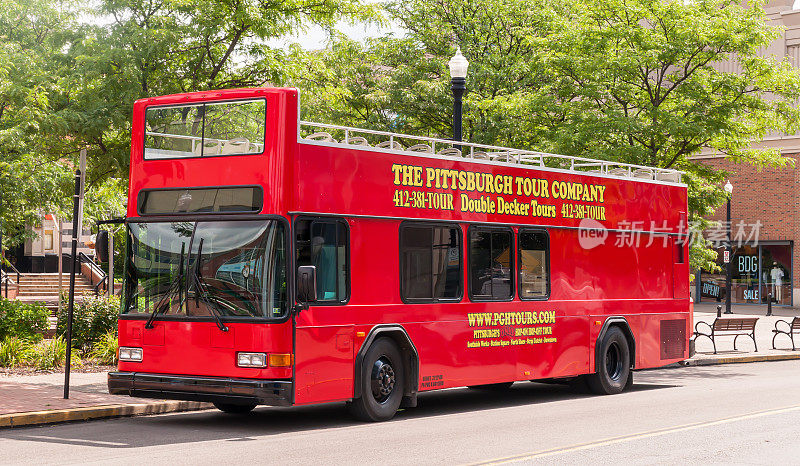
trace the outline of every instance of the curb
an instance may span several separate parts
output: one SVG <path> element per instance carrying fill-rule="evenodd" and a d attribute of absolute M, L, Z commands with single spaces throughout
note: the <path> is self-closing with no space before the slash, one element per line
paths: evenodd
<path fill-rule="evenodd" d="M 761 355 L 734 357 L 726 357 L 703 359 L 691 359 L 676 363 L 682 367 L 691 366 L 705 366 L 742 363 L 764 362 L 775 361 L 800 360 L 800 353 L 793 354 Z"/>
<path fill-rule="evenodd" d="M 186 401 L 160 401 L 162 402 L 95 406 L 55 410 L 15 413 L 0 415 L 0 428 L 26 426 L 95 419 L 157 414 L 208 409 L 214 406 L 209 403 Z"/>

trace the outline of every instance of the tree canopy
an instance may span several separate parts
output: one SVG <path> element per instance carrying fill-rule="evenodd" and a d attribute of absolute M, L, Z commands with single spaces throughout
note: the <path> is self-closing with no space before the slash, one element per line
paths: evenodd
<path fill-rule="evenodd" d="M 8 0 L 0 14 L 0 128 L 0 187 L 5 195 L 0 210 L 5 238 L 15 245 L 28 236 L 23 226 L 37 223 L 44 212 L 63 212 L 71 200 L 71 175 L 82 147 L 88 150 L 87 194 L 98 204 L 88 215 L 106 216 L 120 211 L 119 179 L 128 176 L 132 103 L 139 98 L 182 92 L 221 88 L 281 84 L 287 75 L 287 52 L 266 46 L 267 41 L 314 24 L 331 30 L 338 21 L 380 21 L 375 7 L 352 0 L 291 0 L 276 2 L 261 0 L 100 0 L 89 7 L 49 0 Z"/>
<path fill-rule="evenodd" d="M 387 11 L 409 31 L 407 38 L 381 38 L 360 44 L 342 37 L 309 59 L 310 74 L 297 80 L 312 91 L 310 116 L 333 122 L 382 129 L 390 128 L 447 137 L 451 134 L 451 101 L 447 61 L 459 46 L 470 62 L 464 113 L 465 140 L 682 170 L 689 185 L 691 218 L 702 223 L 725 198 L 720 183 L 724 174 L 690 159 L 704 148 L 720 152 L 737 162 L 784 167 L 793 162 L 773 149 L 754 149 L 750 144 L 773 132 L 796 133 L 799 114 L 795 101 L 800 95 L 800 75 L 795 67 L 761 53 L 781 32 L 768 23 L 761 5 L 703 0 L 682 3 L 666 0 L 504 0 L 412 0 L 390 3 Z M 701 242 L 693 251 L 693 267 L 710 266 L 711 255 Z"/>
<path fill-rule="evenodd" d="M 690 213 L 695 221 L 709 215 L 725 196 L 719 186 L 724 175 L 692 160 L 704 147 L 724 154 L 737 162 L 781 166 L 792 162 L 774 150 L 751 148 L 751 142 L 773 132 L 796 133 L 800 79 L 796 68 L 762 53 L 781 32 L 768 23 L 761 4 L 713 0 L 678 1 L 662 0 L 395 0 L 383 6 L 383 14 L 409 31 L 402 37 L 388 36 L 357 42 L 335 33 L 338 21 L 381 22 L 378 6 L 356 0 L 97 0 L 90 9 L 75 3 L 46 0 L 7 0 L 0 14 L 0 178 L 5 201 L 0 207 L 5 235 L 21 242 L 20 227 L 34 222 L 44 210 L 59 211 L 69 199 L 71 174 L 80 148 L 89 149 L 88 193 L 97 203 L 90 216 L 119 211 L 128 167 L 132 104 L 137 98 L 206 89 L 269 85 L 294 85 L 300 88 L 304 117 L 333 123 L 443 137 L 451 135 L 451 97 L 447 61 L 459 47 L 470 62 L 464 111 L 464 138 L 471 141 L 684 170 L 690 193 Z M 326 48 L 308 52 L 294 46 L 283 49 L 270 47 L 267 42 L 310 25 L 322 26 L 332 34 Z M 691 257 L 695 268 L 711 257 L 699 246 Z"/>

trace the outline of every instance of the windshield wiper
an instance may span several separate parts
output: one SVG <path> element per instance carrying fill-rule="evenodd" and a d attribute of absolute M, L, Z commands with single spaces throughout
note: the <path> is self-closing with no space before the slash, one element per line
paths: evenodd
<path fill-rule="evenodd" d="M 153 322 L 164 306 L 177 290 L 179 305 L 178 303 L 179 309 L 183 305 L 181 285 L 184 279 L 185 244 L 186 243 L 182 243 L 178 275 L 171 281 L 167 290 L 156 305 L 144 327 L 146 329 L 153 329 Z"/>
<path fill-rule="evenodd" d="M 195 288 L 195 306 L 199 308 L 199 301 L 202 300 L 211 311 L 211 313 L 214 317 L 217 325 L 220 330 L 224 332 L 228 332 L 228 327 L 222 322 L 221 313 L 217 307 L 217 304 L 208 297 L 209 293 L 207 289 L 207 286 L 203 279 L 200 271 L 202 260 L 202 250 L 204 239 L 201 237 L 198 249 L 196 262 L 192 278 Z"/>

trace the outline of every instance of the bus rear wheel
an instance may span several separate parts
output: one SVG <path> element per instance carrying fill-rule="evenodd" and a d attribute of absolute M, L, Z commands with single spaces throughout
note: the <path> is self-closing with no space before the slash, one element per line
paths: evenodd
<path fill-rule="evenodd" d="M 257 405 L 255 403 L 251 404 L 237 404 L 225 403 L 213 402 L 214 406 L 221 411 L 230 414 L 244 414 L 248 413 L 254 409 Z"/>
<path fill-rule="evenodd" d="M 402 400 L 405 382 L 403 360 L 400 352 L 396 345 L 390 338 L 383 337 L 376 340 L 369 348 L 364 358 L 360 376 L 356 383 L 360 384 L 361 396 L 350 402 L 348 406 L 352 414 L 359 420 L 372 422 L 389 420 L 394 416 L 398 409 Z"/>
<path fill-rule="evenodd" d="M 626 387 L 631 379 L 631 365 L 630 350 L 627 339 L 622 331 L 617 327 L 610 327 L 604 336 L 597 349 L 599 357 L 596 373 L 586 376 L 586 381 L 591 391 L 597 394 L 617 394 L 622 392 Z"/>

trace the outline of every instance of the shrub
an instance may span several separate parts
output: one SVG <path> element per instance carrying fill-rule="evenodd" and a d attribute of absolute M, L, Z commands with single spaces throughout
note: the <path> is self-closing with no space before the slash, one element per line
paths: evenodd
<path fill-rule="evenodd" d="M 90 313 L 92 317 L 90 325 L 90 341 L 94 343 L 100 341 L 110 332 L 116 334 L 120 309 L 120 300 L 118 296 L 113 296 L 110 298 L 106 297 L 99 298 L 92 298 L 88 301 L 84 301 L 84 305 L 90 306 Z"/>
<path fill-rule="evenodd" d="M 99 363 L 109 365 L 117 363 L 118 349 L 118 340 L 116 332 L 111 331 L 104 334 L 93 346 L 90 356 Z"/>
<path fill-rule="evenodd" d="M 42 370 L 52 370 L 57 369 L 63 366 L 65 362 L 67 345 L 65 340 L 60 336 L 51 340 L 45 340 L 32 347 L 30 353 L 30 363 L 36 368 Z M 82 366 L 82 362 L 73 350 L 71 361 L 73 367 L 78 367 Z"/>
<path fill-rule="evenodd" d="M 42 339 L 42 333 L 46 332 L 49 328 L 48 318 L 50 314 L 46 307 L 40 303 L 25 303 L 15 300 L 0 298 L 0 340 L 10 336 L 28 340 L 37 341 Z"/>
<path fill-rule="evenodd" d="M 116 330 L 119 308 L 119 298 L 115 296 L 111 298 L 103 296 L 96 296 L 88 293 L 83 295 L 81 301 L 75 303 L 72 328 L 72 338 L 73 346 L 87 352 L 94 342 L 98 342 L 105 334 Z M 66 336 L 68 306 L 62 302 L 62 310 L 58 316 L 57 329 L 58 335 Z"/>
<path fill-rule="evenodd" d="M 30 343 L 22 339 L 11 336 L 6 336 L 0 343 L 0 367 L 14 367 L 23 365 L 27 363 L 30 356 Z"/>

